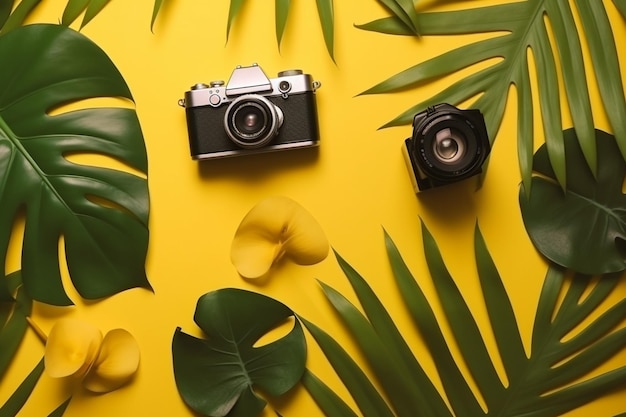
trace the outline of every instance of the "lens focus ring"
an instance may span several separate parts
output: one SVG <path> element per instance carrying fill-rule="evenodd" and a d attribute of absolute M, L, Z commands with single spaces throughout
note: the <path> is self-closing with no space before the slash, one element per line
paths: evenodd
<path fill-rule="evenodd" d="M 264 97 L 256 95 L 245 95 L 239 97 L 232 102 L 227 109 L 224 119 L 225 130 L 230 139 L 239 146 L 245 148 L 257 148 L 265 145 L 273 139 L 277 134 L 283 118 L 281 110 Z"/>

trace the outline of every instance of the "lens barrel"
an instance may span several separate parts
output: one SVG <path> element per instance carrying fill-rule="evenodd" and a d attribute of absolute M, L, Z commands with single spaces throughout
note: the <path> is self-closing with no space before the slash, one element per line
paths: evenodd
<path fill-rule="evenodd" d="M 226 111 L 224 118 L 224 125 L 226 133 L 234 143 L 243 148 L 256 148 L 264 146 L 276 136 L 283 121 L 283 116 L 282 111 L 263 96 L 248 94 L 239 97 L 231 102 Z"/>

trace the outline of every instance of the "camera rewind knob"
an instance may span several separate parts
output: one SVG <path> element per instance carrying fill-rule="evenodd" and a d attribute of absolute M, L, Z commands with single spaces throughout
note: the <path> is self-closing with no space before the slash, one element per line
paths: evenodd
<path fill-rule="evenodd" d="M 298 69 L 292 69 L 288 70 L 285 70 L 278 73 L 278 77 L 291 76 L 298 75 L 302 75 L 303 73 L 303 71 Z"/>

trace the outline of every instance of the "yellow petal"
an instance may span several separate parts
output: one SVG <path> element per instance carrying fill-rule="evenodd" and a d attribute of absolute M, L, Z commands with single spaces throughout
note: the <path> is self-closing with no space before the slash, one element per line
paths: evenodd
<path fill-rule="evenodd" d="M 134 337 L 127 331 L 123 329 L 114 329 L 107 333 L 103 340 L 99 356 L 96 361 L 87 374 L 83 382 L 84 387 L 93 392 L 100 393 L 104 393 L 112 391 L 124 385 L 138 370 L 140 358 L 140 352 L 139 347 Z"/>
<path fill-rule="evenodd" d="M 80 378 L 86 373 L 94 362 L 98 354 L 102 340 L 101 332 L 97 328 L 86 322 L 75 319 L 67 318 L 58 321 L 53 327 L 50 332 L 47 339 L 44 358 L 46 372 L 52 377 L 59 378 L 73 375 Z"/>
<path fill-rule="evenodd" d="M 231 248 L 231 261 L 241 276 L 248 278 L 257 278 L 266 274 L 277 259 L 284 255 L 288 257 L 298 264 L 307 265 L 319 262 L 327 256 L 329 249 L 328 241 L 321 227 L 309 212 L 296 202 L 286 197 L 270 197 L 260 202 L 245 216 L 236 232 Z"/>
<path fill-rule="evenodd" d="M 313 217 L 306 211 L 303 208 L 294 212 L 293 217 L 290 222 L 289 228 L 285 234 L 287 238 L 283 244 L 283 249 L 286 255 L 296 263 L 300 265 L 311 265 L 320 262 L 325 259 L 329 251 L 329 244 L 325 234 L 321 227 Z"/>

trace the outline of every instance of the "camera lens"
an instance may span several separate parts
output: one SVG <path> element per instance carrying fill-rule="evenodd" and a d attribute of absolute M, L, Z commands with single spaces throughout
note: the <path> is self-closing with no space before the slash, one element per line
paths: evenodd
<path fill-rule="evenodd" d="M 244 95 L 234 100 L 230 105 L 226 111 L 224 122 L 226 132 L 230 138 L 238 145 L 245 148 L 254 148 L 263 146 L 269 142 L 278 132 L 278 128 L 282 125 L 283 117 L 281 110 L 264 97 L 255 95 Z"/>
<path fill-rule="evenodd" d="M 449 182 L 458 180 L 478 173 L 489 149 L 488 139 L 479 124 L 468 113 L 449 106 L 424 115 L 414 127 L 413 138 L 414 145 L 412 158 L 419 163 L 420 167 L 428 177 L 441 182 Z"/>
<path fill-rule="evenodd" d="M 444 128 L 436 133 L 435 136 L 433 146 L 434 154 L 439 160 L 441 162 L 445 164 L 454 164 L 464 156 L 466 148 L 466 138 L 459 132 L 451 128 Z"/>
<path fill-rule="evenodd" d="M 242 134 L 242 136 L 252 136 L 261 132 L 266 125 L 267 119 L 267 114 L 263 108 L 252 102 L 251 104 L 244 107 L 243 106 L 237 109 L 234 114 L 234 125 L 236 130 Z"/>

